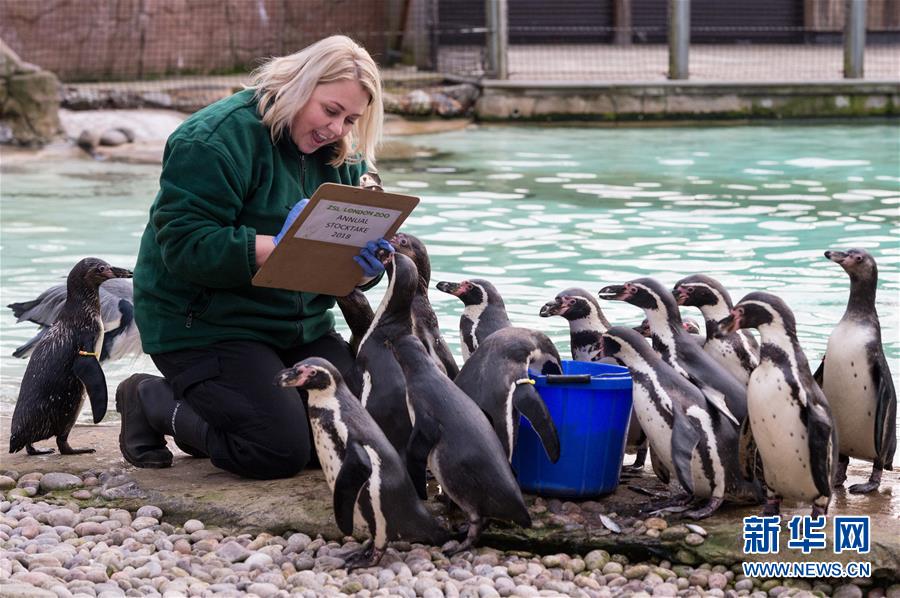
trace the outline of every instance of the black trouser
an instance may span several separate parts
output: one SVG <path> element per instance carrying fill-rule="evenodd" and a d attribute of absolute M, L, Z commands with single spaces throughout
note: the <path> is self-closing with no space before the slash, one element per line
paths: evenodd
<path fill-rule="evenodd" d="M 354 359 L 348 343 L 334 331 L 304 346 L 279 351 L 268 345 L 253 341 L 229 341 L 202 348 L 180 350 L 151 356 L 155 364 L 171 385 L 178 400 L 185 400 L 209 425 L 206 448 L 213 465 L 245 477 L 267 479 L 292 476 L 304 468 L 310 458 L 310 436 L 306 411 L 297 390 L 275 386 L 274 382 L 277 372 L 308 357 L 316 356 L 328 359 L 345 377 L 352 370 Z"/>

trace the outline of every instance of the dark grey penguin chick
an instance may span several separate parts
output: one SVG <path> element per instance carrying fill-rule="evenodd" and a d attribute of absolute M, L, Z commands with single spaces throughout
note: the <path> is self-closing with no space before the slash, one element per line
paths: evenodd
<path fill-rule="evenodd" d="M 603 361 L 601 350 L 602 335 L 609 329 L 610 325 L 598 302 L 589 291 L 581 288 L 569 288 L 558 293 L 554 299 L 544 304 L 538 314 L 542 317 L 561 316 L 569 322 L 572 360 L 586 362 Z M 635 453 L 635 461 L 622 470 L 628 472 L 643 470 L 648 448 L 647 440 L 633 412 L 630 418 L 626 443 L 626 452 Z"/>
<path fill-rule="evenodd" d="M 411 305 L 418 283 L 418 275 L 413 261 L 405 255 L 379 249 L 375 254 L 383 261 L 389 280 L 387 290 L 375 313 L 372 323 L 361 342 L 354 369 L 355 379 L 353 384 L 348 383 L 349 388 L 360 387 L 360 401 L 373 417 L 397 451 L 403 458 L 412 427 L 406 403 L 406 384 L 401 368 L 391 349 L 391 341 L 412 332 Z"/>
<path fill-rule="evenodd" d="M 653 278 L 639 278 L 621 285 L 610 285 L 600 290 L 599 296 L 604 299 L 625 301 L 643 309 L 648 320 L 651 332 L 652 346 L 668 364 L 698 387 L 712 404 L 718 408 L 738 426 L 746 415 L 746 388 L 723 367 L 704 352 L 698 338 L 684 330 L 679 311 L 672 293 Z"/>
<path fill-rule="evenodd" d="M 561 374 L 562 368 L 558 352 L 550 339 L 541 332 L 523 328 L 509 327 L 498 331 L 485 340 L 466 362 L 454 382 L 464 392 L 486 413 L 510 461 L 517 441 L 520 420 L 519 415 L 524 415 L 538 434 L 549 459 L 554 463 L 559 460 L 559 441 L 557 431 L 545 404 L 534 386 L 534 381 L 529 378 L 529 370 L 542 374 Z"/>
<path fill-rule="evenodd" d="M 347 568 L 372 567 L 379 563 L 390 541 L 424 542 L 440 546 L 450 538 L 449 533 L 438 524 L 418 497 L 403 461 L 369 413 L 347 387 L 338 371 L 326 359 L 308 358 L 280 372 L 276 378 L 276 385 L 305 389 L 309 395 L 308 410 L 315 444 L 327 483 L 333 494 L 333 505 L 336 522 L 343 535 L 352 535 L 355 512 L 365 521 L 372 539 L 371 546 L 352 556 L 345 556 Z"/>
<path fill-rule="evenodd" d="M 426 497 L 425 476 L 426 464 L 449 497 L 468 515 L 469 525 L 466 538 L 456 551 L 469 550 L 477 541 L 489 518 L 513 521 L 523 527 L 530 527 L 531 521 L 517 482 L 498 438 L 486 416 L 470 398 L 442 373 L 427 354 L 421 342 L 412 334 L 395 341 L 393 348 L 403 370 L 408 390 L 407 399 L 414 422 L 407 453 L 407 461 L 410 475 L 421 499 Z"/>
<path fill-rule="evenodd" d="M 733 305 L 730 295 L 720 282 L 706 275 L 696 274 L 679 280 L 672 291 L 678 305 L 690 306 L 699 308 L 705 320 L 705 337 L 704 350 L 741 382 L 746 385 L 752 372 L 759 363 L 759 346 L 755 338 L 749 330 L 741 330 L 725 337 L 718 337 L 718 322 L 728 316 Z"/>
<path fill-rule="evenodd" d="M 100 353 L 100 361 L 115 360 L 128 355 L 142 355 L 140 336 L 133 315 L 133 285 L 131 280 L 122 278 L 113 278 L 105 281 L 99 288 L 100 311 L 105 332 L 103 346 Z M 7 306 L 11 309 L 18 322 L 29 321 L 41 326 L 36 335 L 13 352 L 13 357 L 24 358 L 29 357 L 37 343 L 47 332 L 51 325 L 55 322 L 65 303 L 67 295 L 67 285 L 65 283 L 52 286 L 30 301 L 12 303 Z"/>
<path fill-rule="evenodd" d="M 612 327 L 602 337 L 602 354 L 614 358 L 630 370 L 633 381 L 634 411 L 648 438 L 658 463 L 667 469 L 670 480 L 676 480 L 684 492 L 667 502 L 672 505 L 685 504 L 695 497 L 709 500 L 700 508 L 684 514 L 689 517 L 697 519 L 707 517 L 720 507 L 726 497 L 742 500 L 761 498 L 760 487 L 742 479 L 737 454 L 739 426 L 709 403 L 699 389 L 688 381 L 658 355 L 636 331 L 625 327 Z"/>
<path fill-rule="evenodd" d="M 436 288 L 441 291 L 456 296 L 464 303 L 465 307 L 460 319 L 460 332 L 461 348 L 464 362 L 477 349 L 478 345 L 491 334 L 497 330 L 511 326 L 502 298 L 494 285 L 484 279 L 470 279 L 457 283 L 442 281 L 437 283 Z"/>
<path fill-rule="evenodd" d="M 798 343 L 794 315 L 781 299 L 769 293 L 755 292 L 745 296 L 718 325 L 723 335 L 744 328 L 758 328 L 761 337 L 760 364 L 751 375 L 747 390 L 748 417 L 742 426 L 740 444 L 742 469 L 748 477 L 754 472 L 758 456 L 761 460 L 766 486 L 767 500 L 763 515 L 779 515 L 782 497 L 812 503 L 812 517 L 826 514 L 830 500 L 833 467 L 838 455 L 837 433 L 827 399 L 814 380 L 806 358 Z"/>
<path fill-rule="evenodd" d="M 98 360 L 103 343 L 104 331 L 101 318 L 98 288 L 103 281 L 116 277 L 126 278 L 132 276 L 131 271 L 113 267 L 99 258 L 84 258 L 73 267 L 67 278 L 67 296 L 58 317 L 35 346 L 25 371 L 11 423 L 10 442 L 10 453 L 15 453 L 24 447 L 29 455 L 50 453 L 52 449 L 40 450 L 32 446 L 35 442 L 55 436 L 60 454 L 93 453 L 95 449 L 75 449 L 68 444 L 68 436 L 78 417 L 86 392 L 90 400 L 94 423 L 99 423 L 106 413 L 108 399 L 105 377 Z"/>
<path fill-rule="evenodd" d="M 454 357 L 440 331 L 438 319 L 428 298 L 428 291 L 431 275 L 431 269 L 430 260 L 424 243 L 416 237 L 407 233 L 397 233 L 390 241 L 395 250 L 411 258 L 415 263 L 419 276 L 419 283 L 412 305 L 412 312 L 413 332 L 422 342 L 438 366 L 453 380 L 459 372 L 459 368 Z"/>
<path fill-rule="evenodd" d="M 845 252 L 832 250 L 824 252 L 825 257 L 841 266 L 850 277 L 851 284 L 849 300 L 844 314 L 829 338 L 825 356 L 814 377 L 822 388 L 832 411 L 838 432 L 840 452 L 834 483 L 838 487 L 846 480 L 846 470 L 850 457 L 873 461 L 873 469 L 867 483 L 851 485 L 850 493 L 869 493 L 879 488 L 883 469 L 891 470 L 897 442 L 896 431 L 897 398 L 888 363 L 883 350 L 880 325 L 875 303 L 878 275 L 876 262 L 869 253 L 861 249 L 851 249 Z"/>

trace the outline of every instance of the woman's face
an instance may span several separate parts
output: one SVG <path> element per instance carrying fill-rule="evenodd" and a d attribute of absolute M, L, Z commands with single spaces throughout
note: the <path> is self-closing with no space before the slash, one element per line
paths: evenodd
<path fill-rule="evenodd" d="M 370 96 L 358 81 L 347 79 L 328 83 L 319 84 L 314 90 L 310 99 L 294 118 L 291 124 L 291 137 L 302 153 L 309 154 L 327 144 L 333 143 L 348 134 L 356 121 L 360 118 L 368 105 Z"/>

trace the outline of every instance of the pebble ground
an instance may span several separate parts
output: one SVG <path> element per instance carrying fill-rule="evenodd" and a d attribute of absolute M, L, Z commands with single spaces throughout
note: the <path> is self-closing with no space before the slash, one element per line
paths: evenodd
<path fill-rule="evenodd" d="M 799 580 L 749 579 L 723 566 L 683 566 L 664 561 L 631 562 L 624 556 L 596 550 L 583 555 L 563 554 L 542 555 L 483 547 L 447 558 L 438 547 L 394 543 L 378 567 L 347 572 L 343 567 L 346 553 L 359 548 L 357 541 L 333 542 L 299 533 L 250 535 L 209 528 L 194 518 L 177 527 L 165 521 L 161 508 L 147 504 L 133 513 L 113 506 L 79 506 L 78 500 L 93 500 L 92 504 L 128 495 L 133 484 L 123 472 L 86 472 L 80 476 L 63 473 L 20 473 L 7 471 L 0 474 L 0 594 L 3 598 L 158 596 L 256 596 L 260 597 L 381 596 L 427 597 L 566 596 L 592 598 L 616 596 L 749 596 L 753 598 L 831 596 L 842 598 L 900 598 L 900 586 L 874 587 L 868 580 L 831 584 Z"/>

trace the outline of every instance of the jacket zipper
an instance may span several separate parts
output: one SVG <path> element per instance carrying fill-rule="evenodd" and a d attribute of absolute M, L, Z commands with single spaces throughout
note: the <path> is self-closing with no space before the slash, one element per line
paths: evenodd
<path fill-rule="evenodd" d="M 297 331 L 298 337 L 302 342 L 303 332 L 303 328 L 301 318 L 303 311 L 303 303 L 302 294 L 298 292 L 296 295 L 297 297 L 297 312 L 298 316 L 297 325 Z M 305 168 L 305 155 L 301 151 L 300 158 L 299 175 L 300 175 L 299 179 L 301 194 L 301 199 L 307 196 L 305 190 L 304 180 Z"/>

